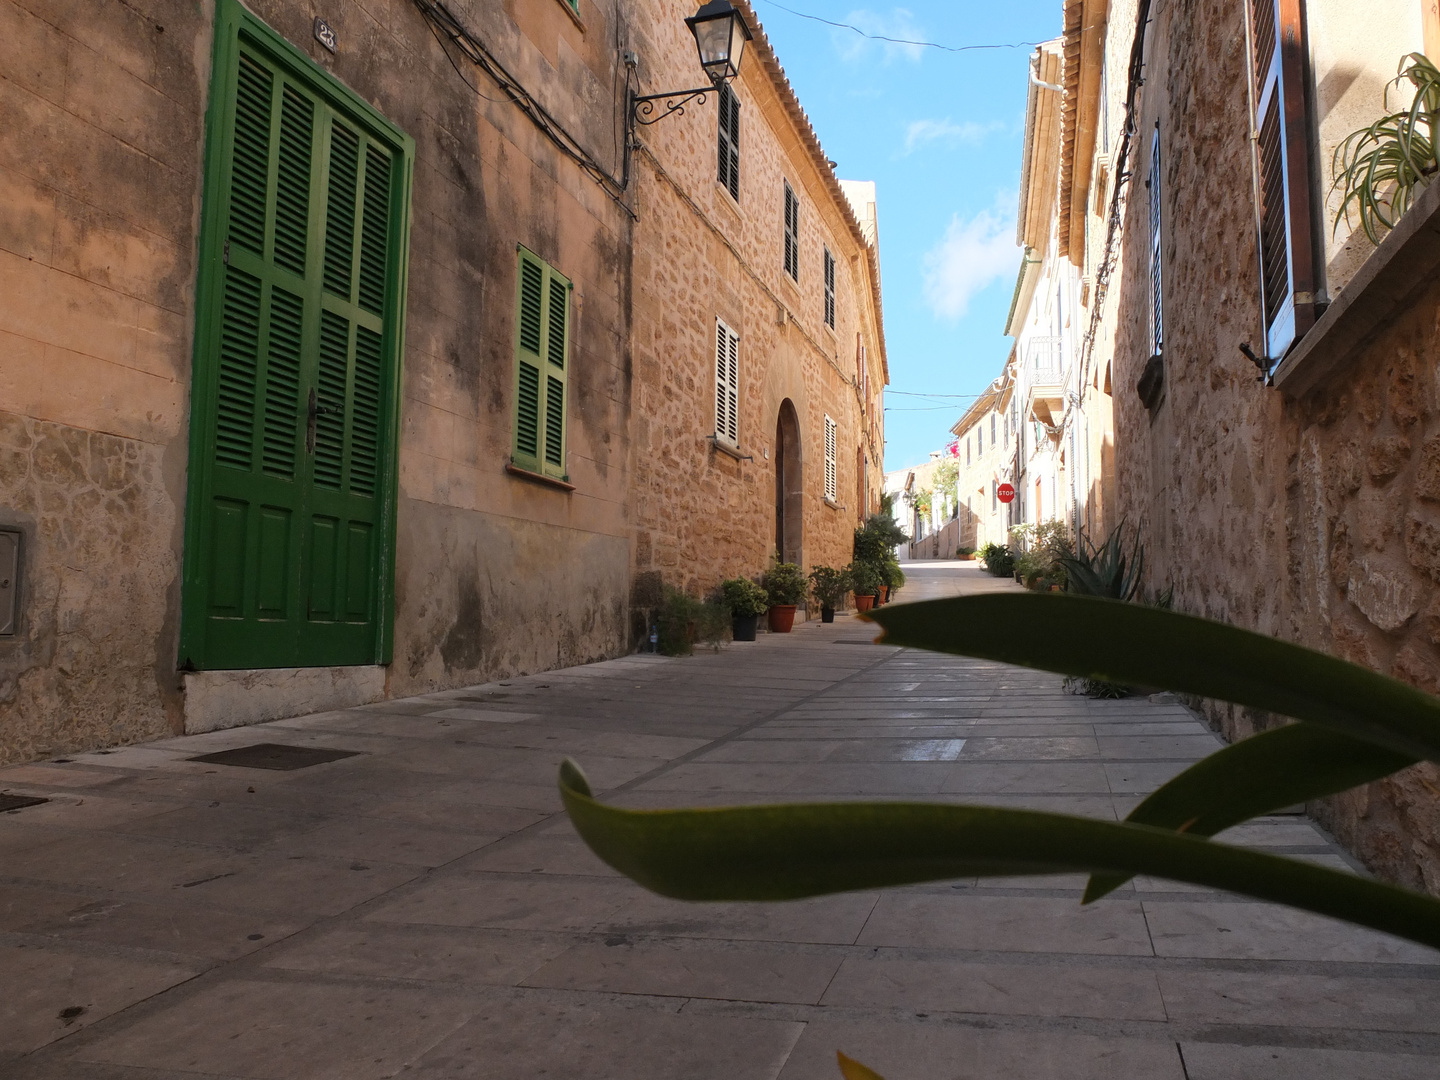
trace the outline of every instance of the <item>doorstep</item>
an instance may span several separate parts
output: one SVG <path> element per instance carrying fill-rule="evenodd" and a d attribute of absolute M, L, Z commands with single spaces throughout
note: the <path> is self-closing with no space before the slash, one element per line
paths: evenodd
<path fill-rule="evenodd" d="M 207 671 L 183 674 L 184 708 L 184 733 L 188 735 L 368 704 L 385 698 L 386 667 L 381 665 L 357 666 Z"/>

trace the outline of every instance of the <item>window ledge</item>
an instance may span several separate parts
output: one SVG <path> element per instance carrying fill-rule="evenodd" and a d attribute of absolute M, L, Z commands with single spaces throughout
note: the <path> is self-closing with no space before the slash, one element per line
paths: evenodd
<path fill-rule="evenodd" d="M 507 462 L 505 466 L 506 473 L 526 481 L 568 492 L 576 491 L 575 485 L 563 480 L 538 473 L 518 467 L 512 462 Z"/>
<path fill-rule="evenodd" d="M 824 504 L 834 510 L 839 511 L 844 511 L 845 507 L 829 497 L 825 497 L 823 500 Z"/>
<path fill-rule="evenodd" d="M 715 450 L 739 461 L 749 460 L 753 461 L 753 455 L 743 454 L 738 447 L 729 444 L 712 435 L 707 438 Z"/>
<path fill-rule="evenodd" d="M 1274 373 L 1274 385 L 1291 398 L 1300 398 L 1322 387 L 1352 364 L 1377 336 L 1413 307 L 1414 302 L 1433 285 L 1435 275 L 1440 268 L 1440 184 L 1431 184 L 1363 265 Z"/>
<path fill-rule="evenodd" d="M 569 16 L 575 24 L 582 32 L 586 29 L 584 23 L 576 10 L 570 6 L 569 0 L 556 0 Z"/>

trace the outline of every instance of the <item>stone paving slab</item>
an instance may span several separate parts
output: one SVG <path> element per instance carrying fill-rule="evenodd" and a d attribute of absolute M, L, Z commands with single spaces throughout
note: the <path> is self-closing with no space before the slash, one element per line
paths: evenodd
<path fill-rule="evenodd" d="M 0 789 L 51 799 L 0 818 L 0 1074 L 8 1080 L 310 1080 L 327 1077 L 835 1080 L 837 1047 L 899 1080 L 1407 1080 L 1440 1076 L 1440 955 L 1381 935 L 1210 890 L 1141 876 L 1096 905 L 1080 906 L 1083 875 L 970 879 L 780 904 L 685 904 L 651 895 L 596 860 L 560 813 L 554 773 L 564 755 L 577 756 L 603 795 L 636 808 L 849 798 L 935 799 L 1122 818 L 1144 794 L 1219 743 L 1195 714 L 1164 700 L 1093 701 L 1063 694 L 1058 678 L 995 664 L 872 645 L 873 629 L 846 618 L 687 658 L 636 657 L 437 694 L 1 770 Z M 1307 817 L 1267 816 L 1229 831 L 1226 841 L 1354 870 L 1351 860 Z M 356 750 L 357 756 L 287 773 L 192 762 L 196 755 L 261 742 Z M 975 569 L 910 566 L 910 598 L 974 588 Z"/>

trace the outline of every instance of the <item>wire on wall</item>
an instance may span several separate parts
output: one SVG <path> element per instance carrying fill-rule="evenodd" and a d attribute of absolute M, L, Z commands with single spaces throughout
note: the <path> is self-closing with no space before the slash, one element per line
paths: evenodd
<path fill-rule="evenodd" d="M 493 81 L 509 101 L 516 105 L 551 142 L 593 180 L 634 220 L 638 220 L 636 213 L 623 199 L 624 184 L 614 176 L 513 76 L 485 45 L 468 30 L 440 0 L 413 0 L 453 66 L 459 69 L 445 44 L 446 40 Z M 497 101 L 484 94 L 461 74 L 462 81 L 485 100 Z"/>

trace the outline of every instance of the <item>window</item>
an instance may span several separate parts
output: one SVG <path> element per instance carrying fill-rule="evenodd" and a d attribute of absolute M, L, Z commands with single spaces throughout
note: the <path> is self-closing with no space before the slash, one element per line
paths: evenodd
<path fill-rule="evenodd" d="M 738 447 L 738 335 L 721 320 L 716 318 L 716 349 L 715 436 L 717 440 L 733 447 Z"/>
<path fill-rule="evenodd" d="M 835 259 L 827 246 L 823 253 L 824 291 L 824 320 L 827 326 L 834 330 L 836 321 L 835 282 Z"/>
<path fill-rule="evenodd" d="M 971 439 L 969 435 L 967 435 L 965 443 L 966 449 L 966 462 L 967 466 L 971 464 Z"/>
<path fill-rule="evenodd" d="M 998 482 L 992 478 L 991 487 L 992 512 L 998 511 Z"/>
<path fill-rule="evenodd" d="M 836 433 L 837 429 L 836 422 L 829 416 L 824 415 L 824 466 L 825 498 L 834 503 L 837 499 Z"/>
<path fill-rule="evenodd" d="M 570 281 L 522 246 L 518 256 L 515 414 L 513 461 L 516 467 L 565 480 L 565 441 L 568 317 Z"/>
<path fill-rule="evenodd" d="M 1256 0 L 1254 7 L 1254 58 L 1256 66 L 1255 124 L 1259 174 L 1261 282 L 1267 357 L 1278 360 L 1315 321 L 1315 278 L 1311 233 L 1310 170 L 1304 82 L 1306 59 L 1303 0 Z"/>
<path fill-rule="evenodd" d="M 1162 290 L 1161 151 L 1158 123 L 1153 136 L 1150 172 L 1147 182 L 1150 198 L 1150 236 L 1149 259 L 1151 355 L 1158 355 L 1162 353 L 1163 333 Z"/>
<path fill-rule="evenodd" d="M 719 94 L 718 148 L 717 153 L 718 164 L 717 175 L 718 182 L 737 202 L 740 193 L 739 182 L 739 102 L 729 84 L 725 83 L 721 87 Z"/>
<path fill-rule="evenodd" d="M 992 412 L 989 419 L 990 433 L 990 444 L 992 451 L 996 444 L 996 432 L 997 428 L 996 421 L 996 415 Z"/>
<path fill-rule="evenodd" d="M 784 185 L 784 267 L 787 274 L 798 283 L 799 260 L 798 248 L 799 220 L 799 207 L 798 200 L 788 181 Z"/>

